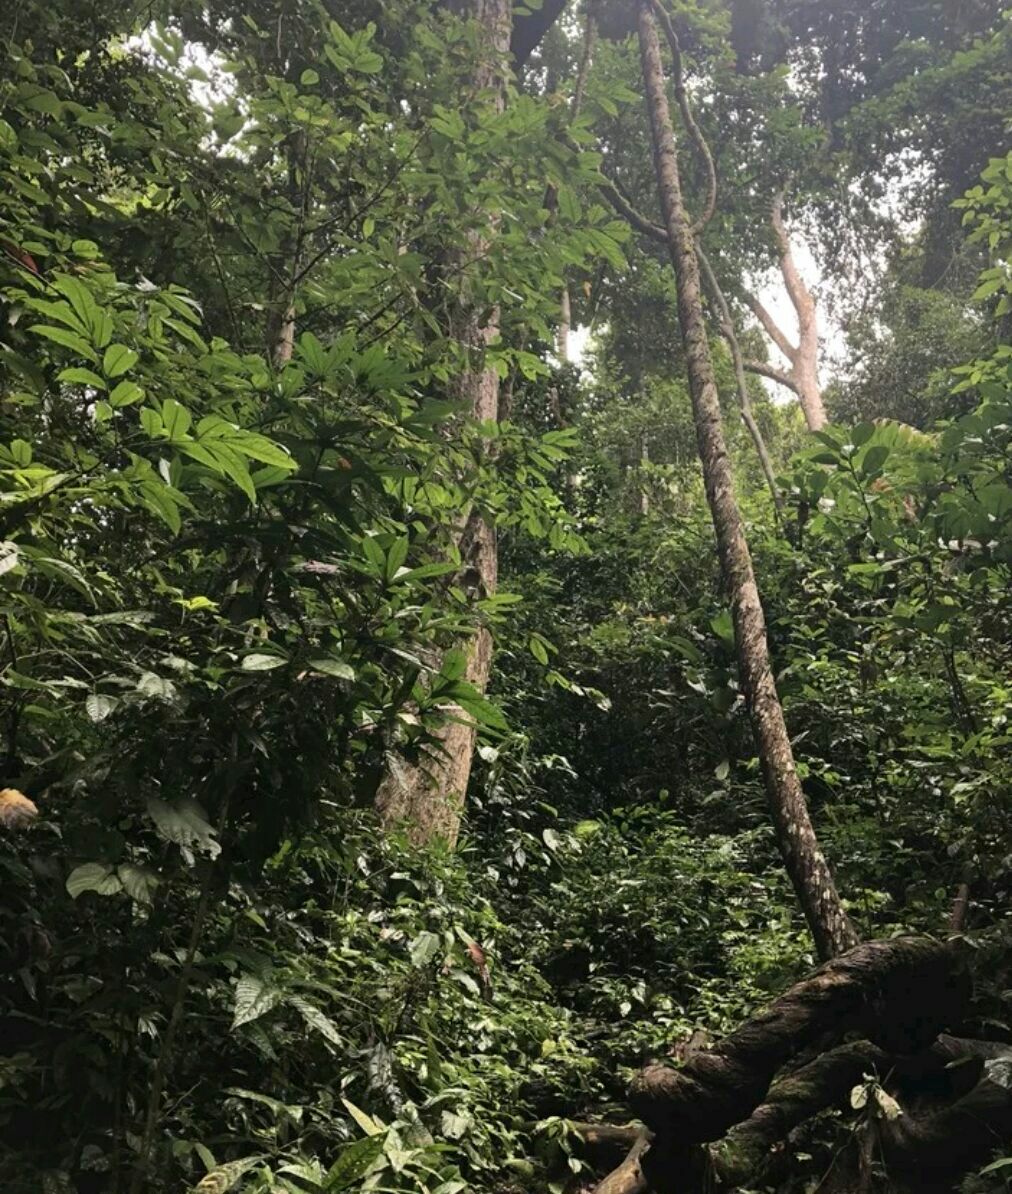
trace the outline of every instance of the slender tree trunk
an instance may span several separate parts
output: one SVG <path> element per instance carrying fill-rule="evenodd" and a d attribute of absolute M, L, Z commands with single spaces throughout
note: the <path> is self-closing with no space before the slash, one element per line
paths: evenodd
<path fill-rule="evenodd" d="M 570 361 L 569 344 L 571 328 L 571 305 L 569 288 L 567 284 L 562 290 L 560 297 L 560 318 L 557 333 L 557 339 L 556 354 L 560 364 L 566 364 Z"/>
<path fill-rule="evenodd" d="M 404 828 L 417 845 L 441 840 L 451 847 L 456 844 L 475 746 L 476 728 L 460 708 L 439 733 L 438 740 L 417 764 L 393 760 L 377 791 L 376 806 L 384 826 Z M 499 418 L 499 374 L 483 362 L 489 345 L 499 332 L 499 310 L 486 311 L 468 295 L 466 270 L 461 272 L 461 291 L 450 333 L 467 351 L 468 362 L 455 387 L 476 421 L 493 421 Z M 464 0 L 456 9 L 479 24 L 484 32 L 483 50 L 461 105 L 473 104 L 476 94 L 490 95 L 495 109 L 501 112 L 505 105 L 505 65 L 510 47 L 512 12 L 511 0 Z M 460 542 L 463 577 L 476 600 L 494 594 L 497 583 L 497 548 L 495 530 L 475 510 L 462 516 Z M 483 692 L 490 674 L 493 646 L 490 632 L 482 626 L 467 646 L 468 658 L 464 679 Z M 485 229 L 472 232 L 461 258 L 482 261 L 496 229 L 491 222 Z"/>
<path fill-rule="evenodd" d="M 741 351 L 729 305 L 701 245 L 697 244 L 697 256 L 721 331 L 728 345 L 735 373 L 736 385 L 742 419 L 752 439 L 773 503 L 778 524 L 783 530 L 783 502 L 777 483 L 775 473 L 766 443 L 754 415 Z"/>
<path fill-rule="evenodd" d="M 638 26 L 642 69 L 651 127 L 660 200 L 677 287 L 679 322 L 686 356 L 699 452 L 725 583 L 731 597 L 741 681 L 749 709 L 773 821 L 786 866 L 821 957 L 829 958 L 852 947 L 858 939 L 838 896 L 832 875 L 816 839 L 794 762 L 791 744 L 773 677 L 765 626 L 751 557 L 737 503 L 706 332 L 693 232 L 683 201 L 674 134 L 668 105 L 657 29 L 650 0 L 640 0 Z"/>
<path fill-rule="evenodd" d="M 745 367 L 790 388 L 797 395 L 809 429 L 820 431 L 828 422 L 818 377 L 819 330 L 816 298 L 804 281 L 797 267 L 790 238 L 783 217 L 783 193 L 777 193 L 771 207 L 771 224 L 778 244 L 780 273 L 798 321 L 798 340 L 794 345 L 762 303 L 755 296 L 747 295 L 748 304 L 770 338 L 790 364 L 786 371 L 757 361 L 745 361 Z"/>

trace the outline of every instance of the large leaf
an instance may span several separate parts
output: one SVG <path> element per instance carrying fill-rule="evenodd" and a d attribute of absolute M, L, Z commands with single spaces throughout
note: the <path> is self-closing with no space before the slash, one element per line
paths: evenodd
<path fill-rule="evenodd" d="M 147 803 L 147 808 L 161 835 L 169 841 L 187 850 L 196 849 L 214 859 L 222 850 L 212 827 L 207 821 L 205 812 L 195 800 L 185 798 L 173 805 L 152 796 Z"/>
<path fill-rule="evenodd" d="M 66 889 L 74 900 L 86 892 L 93 891 L 100 895 L 106 896 L 116 894 L 122 890 L 122 884 L 111 865 L 92 862 L 77 867 L 71 872 L 66 881 Z"/>
<path fill-rule="evenodd" d="M 232 1029 L 253 1022 L 269 1012 L 281 1002 L 283 992 L 256 975 L 244 974 L 239 979 L 236 985 L 236 993 Z"/>

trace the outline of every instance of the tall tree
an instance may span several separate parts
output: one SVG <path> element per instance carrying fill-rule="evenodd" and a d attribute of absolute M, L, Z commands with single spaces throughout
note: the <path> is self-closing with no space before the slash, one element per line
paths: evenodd
<path fill-rule="evenodd" d="M 414 842 L 442 841 L 455 845 L 475 747 L 476 726 L 458 705 L 433 745 L 425 748 L 417 762 L 393 760 L 377 791 L 376 806 L 385 825 L 405 827 Z M 479 422 L 498 421 L 500 374 L 486 359 L 486 350 L 500 333 L 500 311 L 494 305 L 491 309 L 468 291 L 468 262 L 482 262 L 497 231 L 497 219 L 485 215 L 467 235 L 466 243 L 447 271 L 461 279 L 448 330 L 466 353 L 467 361 L 454 386 L 471 418 Z M 459 11 L 480 30 L 479 52 L 460 101 L 463 110 L 482 103 L 501 113 L 506 105 L 507 64 L 512 32 L 512 11 L 509 0 L 464 0 Z M 459 544 L 462 576 L 477 601 L 496 592 L 498 565 L 495 529 L 479 510 L 473 508 L 462 517 Z M 485 690 L 491 667 L 493 645 L 490 630 L 481 625 L 467 646 L 462 678 L 480 692 Z"/>
<path fill-rule="evenodd" d="M 657 26 L 651 0 L 639 0 L 638 29 L 642 73 L 650 123 L 659 196 L 678 295 L 678 318 L 686 359 L 700 459 L 726 587 L 730 595 L 742 686 L 749 708 L 772 817 L 783 857 L 820 955 L 825 959 L 852 947 L 858 939 L 838 896 L 831 872 L 818 844 L 795 764 L 789 735 L 773 676 L 764 616 L 750 552 L 737 502 L 705 323 L 693 226 L 683 200 L 675 135 L 668 103 Z"/>

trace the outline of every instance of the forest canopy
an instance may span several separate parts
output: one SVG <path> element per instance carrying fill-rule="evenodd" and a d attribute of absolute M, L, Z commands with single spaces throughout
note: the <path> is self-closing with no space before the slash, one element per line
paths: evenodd
<path fill-rule="evenodd" d="M 519 0 L 10 0 L 0 12 L 0 1183 L 9 1194 L 458 1194 L 997 1193 L 1012 1179 L 1012 151 L 1012 23 L 1000 0 Z"/>

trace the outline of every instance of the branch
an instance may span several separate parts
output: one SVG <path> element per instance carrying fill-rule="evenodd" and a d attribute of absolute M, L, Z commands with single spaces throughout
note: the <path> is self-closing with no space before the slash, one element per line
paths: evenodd
<path fill-rule="evenodd" d="M 814 298 L 798 271 L 794 258 L 792 245 L 784 223 L 782 210 L 784 197 L 783 192 L 778 192 L 774 197 L 771 208 L 771 222 L 781 253 L 780 267 L 788 294 L 797 313 L 802 339 L 804 339 L 804 330 L 814 319 Z"/>
<path fill-rule="evenodd" d="M 597 28 L 595 19 L 592 11 L 588 10 L 585 23 L 585 31 L 582 52 L 575 85 L 570 121 L 575 121 L 581 111 L 586 90 L 595 45 Z"/>
<path fill-rule="evenodd" d="M 745 296 L 746 303 L 760 322 L 767 333 L 787 359 L 793 363 L 797 357 L 798 349 L 792 345 L 766 308 L 757 297 L 746 291 Z"/>
<path fill-rule="evenodd" d="M 612 205 L 632 226 L 645 235 L 667 246 L 668 238 L 666 230 L 660 225 L 656 224 L 637 210 L 621 193 L 611 180 L 607 179 L 600 186 L 601 193 Z"/>
<path fill-rule="evenodd" d="M 755 446 L 765 478 L 773 500 L 777 521 L 782 532 L 782 502 L 769 454 L 761 432 L 754 418 L 740 346 L 729 306 L 702 246 L 697 242 L 696 252 L 711 301 L 716 308 L 721 329 L 731 353 L 741 414 Z"/>
<path fill-rule="evenodd" d="M 522 67 L 566 7 L 567 0 L 545 0 L 540 9 L 515 17 L 510 42 L 510 50 L 516 70 Z"/>
<path fill-rule="evenodd" d="M 594 1194 L 645 1194 L 650 1189 L 642 1167 L 641 1159 L 651 1141 L 651 1134 L 644 1129 L 638 1136 L 621 1165 L 608 1174 L 595 1188 Z"/>
<path fill-rule="evenodd" d="M 745 370 L 768 378 L 790 389 L 795 393 L 799 392 L 797 384 L 789 374 L 767 363 L 750 358 L 743 360 L 743 366 Z"/>
<path fill-rule="evenodd" d="M 842 1101 L 866 1072 L 885 1072 L 889 1062 L 888 1055 L 868 1042 L 860 1041 L 842 1045 L 822 1055 L 776 1083 L 750 1117 L 732 1129 L 724 1139 L 712 1147 L 712 1157 L 723 1187 L 735 1189 L 759 1179 L 773 1147 L 785 1139 L 792 1130 L 824 1109 Z"/>

